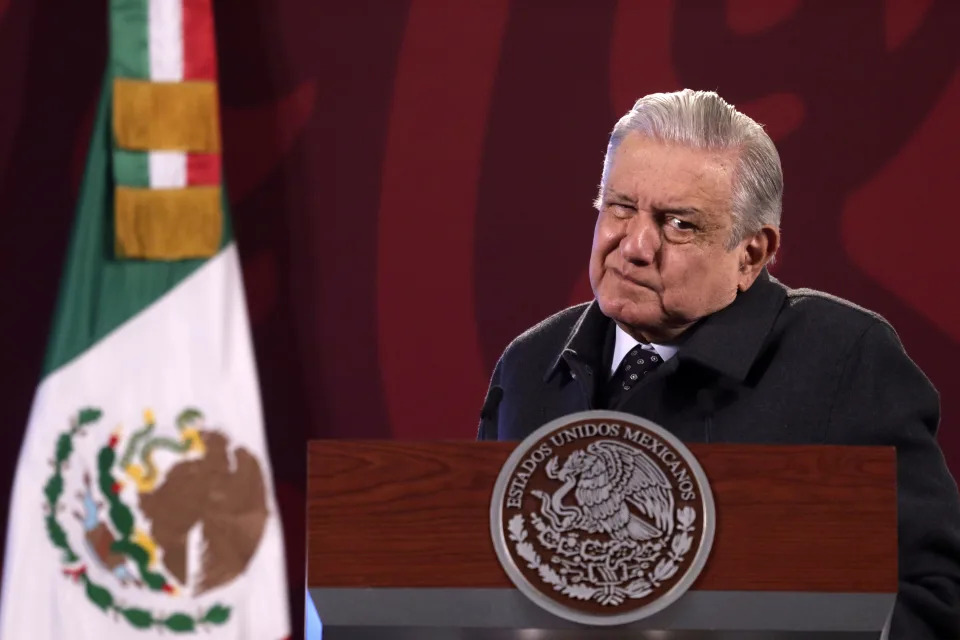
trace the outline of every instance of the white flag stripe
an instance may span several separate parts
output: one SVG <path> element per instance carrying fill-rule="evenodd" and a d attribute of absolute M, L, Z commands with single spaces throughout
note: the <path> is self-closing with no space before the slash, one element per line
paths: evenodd
<path fill-rule="evenodd" d="M 232 244 L 181 283 L 68 364 L 48 375 L 40 384 L 34 400 L 12 494 L 0 608 L 0 640 L 35 639 L 111 640 L 115 638 L 161 637 L 156 630 L 138 631 L 120 616 L 100 610 L 88 597 L 83 584 L 63 575 L 63 553 L 54 546 L 44 526 L 44 488 L 51 474 L 58 438 L 81 407 L 103 408 L 103 419 L 74 440 L 75 449 L 64 472 L 65 482 L 58 519 L 92 580 L 110 590 L 127 606 L 142 608 L 160 616 L 179 611 L 194 615 L 218 603 L 231 608 L 230 619 L 225 625 L 208 625 L 200 632 L 182 637 L 209 640 L 279 640 L 289 634 L 282 527 L 274 495 L 246 307 L 236 247 Z M 261 467 L 269 515 L 257 548 L 239 577 L 197 598 L 185 592 L 174 598 L 142 587 L 121 586 L 107 569 L 99 567 L 84 538 L 84 526 L 72 513 L 82 507 L 76 492 L 84 486 L 76 480 L 86 473 L 97 474 L 96 451 L 119 426 L 125 438 L 141 425 L 144 408 L 155 411 L 158 428 L 170 435 L 174 418 L 185 407 L 201 407 L 210 427 L 228 435 L 231 451 L 241 447 L 255 456 Z"/>
<path fill-rule="evenodd" d="M 151 188 L 183 188 L 187 186 L 187 157 L 185 152 L 173 151 L 150 151 L 149 156 L 149 183 Z"/>
<path fill-rule="evenodd" d="M 183 31 L 182 0 L 149 0 L 149 27 L 150 80 L 157 82 L 179 82 L 183 80 L 184 72 Z"/>

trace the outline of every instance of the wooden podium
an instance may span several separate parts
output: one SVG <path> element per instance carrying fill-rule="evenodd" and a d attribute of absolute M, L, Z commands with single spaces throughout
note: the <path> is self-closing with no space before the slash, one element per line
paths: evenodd
<path fill-rule="evenodd" d="M 642 621 L 618 627 L 588 627 L 558 618 L 533 604 L 514 587 L 499 564 L 491 540 L 489 520 L 491 495 L 497 475 L 516 443 L 470 442 L 315 441 L 309 444 L 307 508 L 307 588 L 323 624 L 323 639 L 561 639 L 622 638 L 679 639 L 827 639 L 880 638 L 892 611 L 897 589 L 896 473 L 894 448 L 821 446 L 688 445 L 709 477 L 717 508 L 716 538 L 708 562 L 692 588 L 670 607 Z"/>

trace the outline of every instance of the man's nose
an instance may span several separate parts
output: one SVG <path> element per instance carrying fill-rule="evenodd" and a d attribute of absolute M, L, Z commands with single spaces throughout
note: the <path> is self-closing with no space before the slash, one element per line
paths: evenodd
<path fill-rule="evenodd" d="M 659 227 L 651 215 L 644 212 L 640 212 L 629 220 L 625 235 L 620 244 L 620 250 L 624 259 L 629 262 L 639 264 L 652 264 L 655 260 L 661 244 L 661 236 Z"/>

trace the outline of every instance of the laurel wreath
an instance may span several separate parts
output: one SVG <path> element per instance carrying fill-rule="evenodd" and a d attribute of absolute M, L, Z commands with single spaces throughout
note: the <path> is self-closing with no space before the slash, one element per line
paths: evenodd
<path fill-rule="evenodd" d="M 508 523 L 509 539 L 514 542 L 517 555 L 527 562 L 527 567 L 536 571 L 542 580 L 564 595 L 579 600 L 592 600 L 604 605 L 619 605 L 625 600 L 643 598 L 674 576 L 693 543 L 692 531 L 696 513 L 692 507 L 687 506 L 677 510 L 677 532 L 671 542 L 667 556 L 662 558 L 647 576 L 642 575 L 623 587 L 598 588 L 579 582 L 572 582 L 558 572 L 548 563 L 543 562 L 529 538 L 523 515 L 517 513 Z M 533 525 L 541 535 L 541 541 L 544 533 L 557 533 L 534 513 L 530 515 Z"/>
<path fill-rule="evenodd" d="M 117 601 L 113 593 L 89 578 L 84 566 L 74 570 L 69 566 L 81 560 L 71 546 L 65 531 L 56 516 L 63 509 L 59 502 L 64 490 L 63 470 L 67 467 L 74 449 L 73 442 L 75 436 L 84 434 L 84 427 L 96 423 L 102 417 L 102 411 L 96 408 L 83 408 L 71 421 L 70 429 L 60 434 L 56 442 L 52 474 L 45 484 L 43 491 L 46 498 L 45 506 L 47 513 L 45 520 L 47 534 L 53 545 L 63 552 L 64 574 L 83 584 L 88 599 L 104 612 L 111 612 L 123 618 L 134 627 L 144 629 L 154 626 L 177 632 L 191 632 L 208 625 L 222 625 L 229 619 L 231 608 L 217 603 L 194 616 L 182 612 L 160 615 L 143 608 L 125 606 Z M 113 490 L 115 481 L 110 471 L 116 456 L 112 446 L 104 446 L 98 453 L 98 485 L 109 506 L 109 517 L 122 538 L 111 545 L 111 551 L 125 555 L 136 564 L 144 583 L 153 590 L 170 591 L 170 586 L 162 575 L 149 570 L 149 554 L 144 548 L 130 540 L 134 522 L 133 514 Z"/>

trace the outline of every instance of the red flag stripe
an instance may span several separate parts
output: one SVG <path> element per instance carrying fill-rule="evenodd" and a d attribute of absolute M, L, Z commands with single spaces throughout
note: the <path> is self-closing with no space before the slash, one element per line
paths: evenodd
<path fill-rule="evenodd" d="M 211 0 L 182 0 L 183 5 L 182 18 L 183 23 L 184 69 L 184 80 L 216 80 L 217 72 L 213 17 Z"/>
<path fill-rule="evenodd" d="M 187 186 L 215 186 L 220 184 L 221 180 L 221 154 L 192 154 L 187 154 Z"/>

